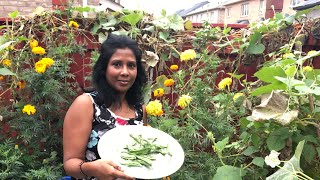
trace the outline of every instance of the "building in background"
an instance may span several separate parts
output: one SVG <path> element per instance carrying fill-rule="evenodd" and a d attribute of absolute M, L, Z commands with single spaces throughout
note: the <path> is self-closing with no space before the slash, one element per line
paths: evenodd
<path fill-rule="evenodd" d="M 118 11 L 122 9 L 124 7 L 120 5 L 120 0 L 74 0 L 70 1 L 66 0 L 0 0 L 0 17 L 4 17 L 2 18 L 8 17 L 8 13 L 18 10 L 20 15 L 28 15 L 33 12 L 36 8 L 40 6 L 44 8 L 45 10 L 49 10 L 63 6 L 65 6 L 67 2 L 71 2 L 75 5 L 84 6 L 88 6 L 97 8 L 99 10 Z"/>
<path fill-rule="evenodd" d="M 226 1 L 224 0 L 212 0 L 198 8 L 190 12 L 189 12 L 183 16 L 185 19 L 190 20 L 193 22 L 200 22 L 207 21 L 210 23 L 224 23 L 225 9 L 223 5 L 223 3 Z"/>
<path fill-rule="evenodd" d="M 293 10 L 298 11 L 299 11 L 315 7 L 316 6 L 320 5 L 320 0 L 307 0 L 309 1 L 305 1 L 295 5 L 294 7 L 293 5 Z M 319 9 L 315 9 L 311 11 L 307 16 L 307 18 L 316 18 L 320 17 L 320 11 Z"/>

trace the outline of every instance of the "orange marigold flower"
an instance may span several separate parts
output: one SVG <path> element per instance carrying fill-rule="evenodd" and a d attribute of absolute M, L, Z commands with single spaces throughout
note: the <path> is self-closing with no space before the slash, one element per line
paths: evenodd
<path fill-rule="evenodd" d="M 3 81 L 4 80 L 4 76 L 0 75 L 0 81 Z"/>
<path fill-rule="evenodd" d="M 164 81 L 164 86 L 169 87 L 173 86 L 175 82 L 174 81 L 173 79 L 168 79 Z"/>
<path fill-rule="evenodd" d="M 6 66 L 10 67 L 12 63 L 11 64 L 11 60 L 7 59 L 4 59 L 2 62 L 3 67 L 4 66 Z"/>
<path fill-rule="evenodd" d="M 26 82 L 24 81 L 20 81 L 16 84 L 18 84 L 19 89 L 25 89 L 26 85 Z"/>
<path fill-rule="evenodd" d="M 178 65 L 171 65 L 170 68 L 170 70 L 174 71 L 178 70 L 179 66 L 178 68 Z"/>

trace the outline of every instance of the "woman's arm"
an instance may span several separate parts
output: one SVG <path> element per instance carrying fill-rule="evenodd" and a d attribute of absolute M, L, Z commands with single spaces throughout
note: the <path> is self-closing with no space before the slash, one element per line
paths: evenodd
<path fill-rule="evenodd" d="M 82 164 L 80 170 L 80 165 L 85 159 L 85 155 L 87 144 L 92 130 L 93 112 L 93 105 L 91 100 L 89 96 L 84 94 L 79 96 L 72 104 L 67 112 L 64 120 L 63 131 L 63 136 L 64 168 L 67 174 L 77 178 L 87 178 L 84 176 L 93 176 L 98 178 L 102 180 L 105 179 L 113 179 L 117 177 L 127 179 L 133 179 L 129 177 L 122 172 L 117 165 L 110 161 L 102 160 L 101 159 L 91 162 L 86 162 Z"/>
<path fill-rule="evenodd" d="M 91 133 L 93 116 L 93 107 L 92 102 L 89 96 L 84 94 L 77 97 L 68 110 L 65 117 L 63 127 L 63 147 L 64 157 L 63 155 L 64 162 L 64 166 L 66 173 L 74 177 L 80 178 L 84 178 L 84 175 L 81 173 L 79 165 L 85 158 L 85 153 L 87 144 Z"/>

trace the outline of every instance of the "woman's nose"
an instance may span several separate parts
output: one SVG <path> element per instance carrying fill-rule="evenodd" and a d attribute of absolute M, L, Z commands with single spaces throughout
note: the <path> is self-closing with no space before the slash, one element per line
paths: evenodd
<path fill-rule="evenodd" d="M 121 70 L 121 75 L 127 76 L 129 74 L 128 67 L 127 66 L 123 66 L 123 68 Z"/>

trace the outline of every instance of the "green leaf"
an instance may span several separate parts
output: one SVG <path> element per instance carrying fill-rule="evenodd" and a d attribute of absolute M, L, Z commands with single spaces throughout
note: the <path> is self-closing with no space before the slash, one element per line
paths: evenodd
<path fill-rule="evenodd" d="M 12 75 L 16 76 L 17 75 L 9 70 L 10 69 L 4 68 L 0 68 L 0 75 L 4 75 L 4 76 L 8 75 Z"/>
<path fill-rule="evenodd" d="M 247 53 L 252 54 L 262 54 L 264 52 L 265 48 L 266 47 L 262 44 L 261 43 L 257 44 L 250 44 L 247 49 L 247 51 L 246 49 Z"/>
<path fill-rule="evenodd" d="M 252 162 L 254 164 L 260 167 L 263 167 L 264 165 L 264 158 L 260 157 L 255 157 Z"/>
<path fill-rule="evenodd" d="M 125 22 L 126 22 L 132 26 L 135 26 L 143 17 L 141 13 L 132 13 L 121 17 L 120 19 Z"/>
<path fill-rule="evenodd" d="M 287 77 L 287 76 L 282 68 L 278 66 L 274 67 L 264 67 L 262 68 L 257 72 L 253 75 L 255 76 L 260 79 L 260 80 L 268 83 L 277 82 L 278 80 L 273 77 L 276 76 L 283 77 Z"/>
<path fill-rule="evenodd" d="M 170 33 L 166 32 L 161 31 L 160 33 L 159 31 L 159 38 L 162 39 L 166 41 L 168 39 L 169 35 L 169 34 Z"/>
<path fill-rule="evenodd" d="M 216 143 L 215 146 L 217 152 L 221 153 L 225 147 L 228 143 L 229 141 L 229 137 L 226 137 L 226 138 Z"/>
<path fill-rule="evenodd" d="M 254 153 L 258 151 L 258 149 L 253 146 L 249 146 L 245 151 L 244 150 L 242 154 L 246 155 L 244 156 L 249 156 Z"/>
<path fill-rule="evenodd" d="M 250 43 L 249 41 L 250 45 L 254 45 L 261 41 L 262 35 L 261 33 L 257 32 L 254 33 L 254 34 L 250 36 Z"/>
<path fill-rule="evenodd" d="M 306 161 L 310 163 L 312 161 L 313 161 L 316 155 L 316 151 L 314 146 L 312 144 L 308 143 L 306 143 L 303 150 L 304 150 L 305 154 L 304 152 L 302 155 Z"/>
<path fill-rule="evenodd" d="M 19 12 L 18 11 L 14 11 L 10 13 L 9 12 L 8 16 L 13 19 L 14 18 L 16 18 L 19 14 Z"/>
<path fill-rule="evenodd" d="M 273 150 L 278 151 L 284 148 L 285 147 L 286 141 L 288 138 L 292 136 L 292 132 L 289 132 L 289 129 L 284 127 L 280 128 L 279 128 L 272 132 L 268 138 L 267 139 L 267 146 L 270 151 Z"/>
<path fill-rule="evenodd" d="M 242 180 L 242 177 L 245 175 L 245 171 L 244 173 L 243 169 L 237 167 L 226 165 L 218 168 L 217 171 L 212 180 Z"/>
<path fill-rule="evenodd" d="M 251 95 L 254 96 L 258 96 L 263 94 L 272 92 L 272 90 L 286 90 L 286 85 L 283 83 L 279 81 L 277 82 L 275 82 L 271 84 L 264 86 L 262 86 L 258 88 L 253 91 L 252 91 Z"/>
<path fill-rule="evenodd" d="M 300 159 L 303 148 L 305 141 L 300 141 L 296 148 L 294 156 L 288 161 L 284 163 L 283 167 L 281 168 L 273 174 L 266 178 L 266 180 L 281 180 L 288 179 L 288 177 L 290 177 L 295 180 L 299 179 L 294 175 L 295 171 L 299 171 L 301 170 L 300 165 Z"/>
<path fill-rule="evenodd" d="M 286 78 L 275 76 L 273 77 L 280 81 L 284 83 L 289 87 L 291 87 L 299 85 L 304 85 L 306 84 L 302 81 L 291 78 Z"/>
<path fill-rule="evenodd" d="M 288 77 L 293 78 L 297 71 L 297 70 L 296 66 L 290 66 L 285 72 Z"/>

